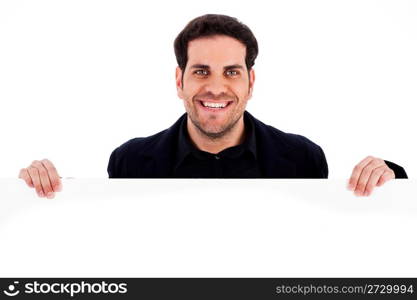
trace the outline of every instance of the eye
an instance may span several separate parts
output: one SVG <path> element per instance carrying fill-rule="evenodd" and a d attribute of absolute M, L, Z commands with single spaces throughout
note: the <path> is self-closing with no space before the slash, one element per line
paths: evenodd
<path fill-rule="evenodd" d="M 199 69 L 199 70 L 194 71 L 194 74 L 205 76 L 209 75 L 208 74 L 208 71 L 203 69 Z"/>
<path fill-rule="evenodd" d="M 236 70 L 227 70 L 226 73 L 227 76 L 235 76 L 239 75 L 239 72 Z"/>

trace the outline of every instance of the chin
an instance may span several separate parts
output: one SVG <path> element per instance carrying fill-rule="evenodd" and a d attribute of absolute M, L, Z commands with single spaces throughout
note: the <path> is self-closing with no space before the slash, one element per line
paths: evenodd
<path fill-rule="evenodd" d="M 227 126 L 201 126 L 203 127 L 199 129 L 207 136 L 213 138 L 218 138 L 223 137 L 226 133 L 230 131 L 231 128 Z"/>
<path fill-rule="evenodd" d="M 203 134 L 207 137 L 211 139 L 217 139 L 222 138 L 225 134 L 227 132 L 222 131 L 218 132 L 210 131 L 204 131 Z"/>
<path fill-rule="evenodd" d="M 228 124 L 217 122 L 212 122 L 208 121 L 210 122 L 201 122 L 201 128 L 205 130 L 206 132 L 217 133 L 224 131 L 228 126 L 226 125 Z"/>

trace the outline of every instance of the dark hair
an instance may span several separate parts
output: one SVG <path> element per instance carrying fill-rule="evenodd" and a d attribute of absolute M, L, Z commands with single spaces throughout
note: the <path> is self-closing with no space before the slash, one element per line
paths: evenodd
<path fill-rule="evenodd" d="M 246 47 L 246 54 L 245 61 L 248 71 L 251 69 L 255 62 L 258 52 L 258 43 L 250 28 L 235 18 L 229 16 L 216 14 L 207 14 L 191 20 L 175 39 L 174 44 L 175 55 L 180 69 L 184 71 L 188 58 L 188 43 L 193 40 L 202 37 L 207 37 L 217 35 L 226 35 L 234 38 L 243 43 Z"/>

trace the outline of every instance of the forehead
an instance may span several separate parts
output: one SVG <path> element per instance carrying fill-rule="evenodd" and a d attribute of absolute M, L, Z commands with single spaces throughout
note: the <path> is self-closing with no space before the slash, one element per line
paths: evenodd
<path fill-rule="evenodd" d="M 215 36 L 199 38 L 191 41 L 188 45 L 188 61 L 187 65 L 197 64 L 203 64 L 211 66 L 218 64 L 223 66 L 224 65 L 240 64 L 244 65 L 246 53 L 246 46 L 238 40 L 228 36 L 218 35 Z"/>

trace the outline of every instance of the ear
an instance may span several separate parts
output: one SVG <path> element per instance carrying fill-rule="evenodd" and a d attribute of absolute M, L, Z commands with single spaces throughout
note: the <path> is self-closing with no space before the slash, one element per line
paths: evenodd
<path fill-rule="evenodd" d="M 175 73 L 176 80 L 176 84 L 177 92 L 178 97 L 182 99 L 183 98 L 182 95 L 183 95 L 182 90 L 183 89 L 182 84 L 182 71 L 177 65 Z"/>
<path fill-rule="evenodd" d="M 248 100 L 252 97 L 253 89 L 255 81 L 255 72 L 253 68 L 251 68 L 251 70 L 249 72 L 249 93 Z"/>

